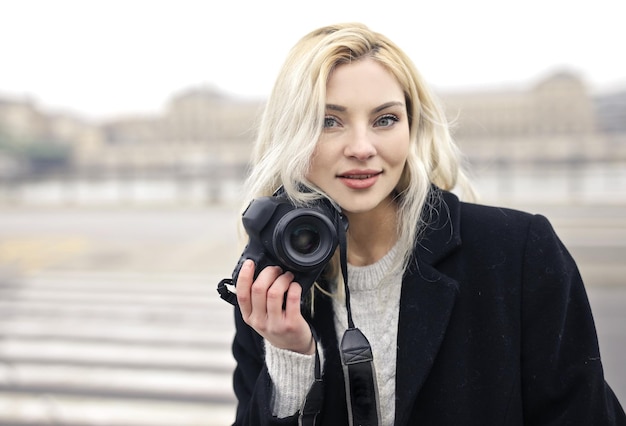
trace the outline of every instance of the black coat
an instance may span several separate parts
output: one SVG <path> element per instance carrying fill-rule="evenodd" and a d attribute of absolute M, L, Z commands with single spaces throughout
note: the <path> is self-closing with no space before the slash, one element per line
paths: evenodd
<path fill-rule="evenodd" d="M 624 411 L 604 379 L 596 332 L 586 293 L 575 263 L 544 217 L 512 210 L 462 203 L 452 194 L 443 191 L 441 207 L 415 252 L 414 258 L 403 278 L 398 331 L 396 390 L 396 425 L 488 426 L 493 425 L 570 425 L 581 426 L 626 425 Z M 262 339 L 242 321 L 240 312 L 236 309 L 236 334 L 232 350 L 238 363 L 233 380 L 238 402 L 236 425 L 297 425 L 297 416 L 284 419 L 273 418 L 270 410 L 271 382 L 264 364 Z M 312 322 L 325 350 L 324 381 L 324 403 L 318 424 L 326 426 L 348 425 L 343 376 L 329 298 L 317 293 L 316 315 Z"/>

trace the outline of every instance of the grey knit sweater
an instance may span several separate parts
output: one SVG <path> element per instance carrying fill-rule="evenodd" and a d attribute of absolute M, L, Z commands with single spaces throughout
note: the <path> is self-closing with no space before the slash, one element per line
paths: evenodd
<path fill-rule="evenodd" d="M 352 314 L 355 326 L 363 332 L 371 344 L 379 391 L 382 425 L 394 425 L 395 403 L 396 353 L 399 306 L 402 272 L 398 271 L 388 274 L 397 253 L 397 247 L 394 248 L 375 264 L 359 267 L 348 265 L 348 281 L 350 290 Z M 314 355 L 304 355 L 290 351 L 276 348 L 266 342 L 266 363 L 274 386 L 273 399 L 273 414 L 281 418 L 293 415 L 300 407 L 314 378 Z M 347 314 L 343 298 L 336 298 L 333 303 L 335 315 L 334 319 L 339 342 L 347 328 Z"/>

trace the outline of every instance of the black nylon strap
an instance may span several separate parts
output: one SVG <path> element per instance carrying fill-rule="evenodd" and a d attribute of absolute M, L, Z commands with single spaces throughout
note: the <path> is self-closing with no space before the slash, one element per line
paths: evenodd
<path fill-rule="evenodd" d="M 339 238 L 340 260 L 344 285 L 348 327 L 343 336 L 340 346 L 346 390 L 346 397 L 348 408 L 349 425 L 368 426 L 379 426 L 381 422 L 378 392 L 373 361 L 373 356 L 370 344 L 365 336 L 354 324 L 351 311 L 350 295 L 348 283 L 347 264 L 347 244 L 345 232 L 340 232 Z"/>
<path fill-rule="evenodd" d="M 347 262 L 347 247 L 346 232 L 342 230 L 338 235 L 339 241 L 340 257 L 340 261 L 342 274 L 344 285 L 345 297 L 345 301 L 347 314 L 348 328 L 355 328 L 352 316 L 351 309 L 350 295 L 348 283 Z"/>
<path fill-rule="evenodd" d="M 315 426 L 318 414 L 319 414 L 322 408 L 324 392 L 323 391 L 323 384 L 321 368 L 321 362 L 317 342 L 319 341 L 315 330 L 311 327 L 312 337 L 315 342 L 315 358 L 314 381 L 308 392 L 304 402 L 303 402 L 298 421 L 299 426 Z"/>
<path fill-rule="evenodd" d="M 298 419 L 298 426 L 315 426 L 318 414 L 321 410 L 323 399 L 323 383 L 321 379 L 315 379 L 308 393 L 300 411 L 300 415 Z"/>
<path fill-rule="evenodd" d="M 346 394 L 348 406 L 349 424 L 363 426 L 376 426 L 380 424 L 377 386 L 374 372 L 373 357 L 369 342 L 362 332 L 356 328 L 350 328 L 344 334 L 341 344 L 341 354 L 346 386 Z"/>

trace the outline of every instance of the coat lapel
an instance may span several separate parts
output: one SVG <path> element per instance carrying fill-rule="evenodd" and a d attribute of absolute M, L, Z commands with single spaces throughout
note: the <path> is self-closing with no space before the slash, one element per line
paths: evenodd
<path fill-rule="evenodd" d="M 459 284 L 451 278 L 441 273 L 435 268 L 436 264 L 460 246 L 460 203 L 453 194 L 437 192 L 441 195 L 439 203 L 421 240 L 414 259 L 404 276 L 400 306 L 398 337 L 396 388 L 396 425 L 406 424 L 416 397 L 431 369 L 444 336 L 453 307 Z"/>

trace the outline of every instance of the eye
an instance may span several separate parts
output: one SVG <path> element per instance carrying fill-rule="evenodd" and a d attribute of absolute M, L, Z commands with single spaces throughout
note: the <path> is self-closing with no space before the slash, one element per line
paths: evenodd
<path fill-rule="evenodd" d="M 339 126 L 339 123 L 336 117 L 332 116 L 326 116 L 324 119 L 324 128 L 331 128 Z"/>
<path fill-rule="evenodd" d="M 395 115 L 391 114 L 387 114 L 378 118 L 375 122 L 375 127 L 390 127 L 394 125 L 395 123 L 399 121 L 399 118 Z"/>

